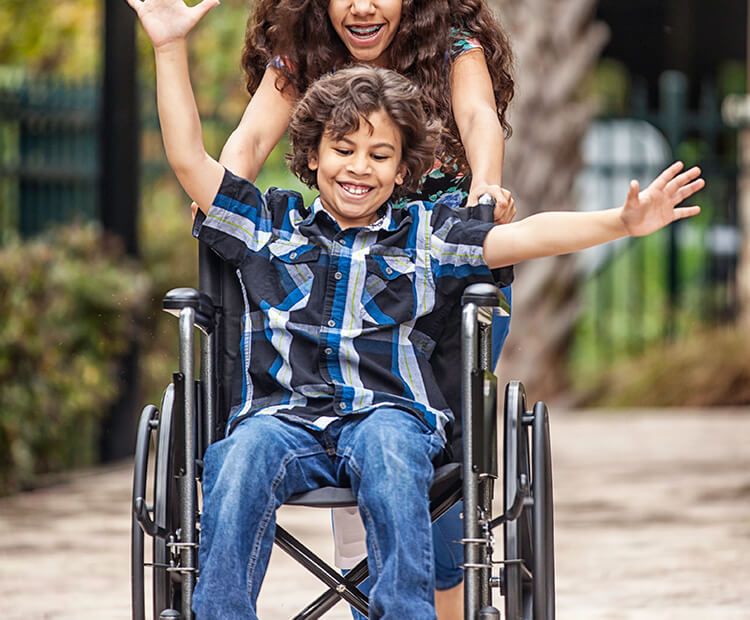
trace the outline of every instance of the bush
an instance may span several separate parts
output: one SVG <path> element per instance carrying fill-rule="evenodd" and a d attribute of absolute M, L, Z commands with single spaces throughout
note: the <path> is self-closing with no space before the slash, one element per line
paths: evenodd
<path fill-rule="evenodd" d="M 97 458 L 98 422 L 114 401 L 120 389 L 117 378 L 119 360 L 139 333 L 138 311 L 148 297 L 150 280 L 135 264 L 126 258 L 117 243 L 105 237 L 93 226 L 69 226 L 28 242 L 12 242 L 0 249 L 0 359 L 0 495 L 30 486 L 39 474 L 92 463 Z"/>
<path fill-rule="evenodd" d="M 697 331 L 679 340 L 654 346 L 633 359 L 616 363 L 605 369 L 581 391 L 584 395 L 579 404 L 607 407 L 660 406 L 706 407 L 711 406 L 745 406 L 750 404 L 750 358 L 747 353 L 750 342 L 750 333 L 740 325 L 730 325 Z"/>

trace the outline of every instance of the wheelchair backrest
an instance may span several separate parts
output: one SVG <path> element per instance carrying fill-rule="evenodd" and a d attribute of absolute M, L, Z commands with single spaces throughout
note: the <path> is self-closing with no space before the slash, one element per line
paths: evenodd
<path fill-rule="evenodd" d="M 216 343 L 216 386 L 217 390 L 216 425 L 216 438 L 223 438 L 230 411 L 232 378 L 243 371 L 238 365 L 239 349 L 244 302 L 236 270 L 219 258 L 217 254 L 203 244 L 199 246 L 199 288 L 213 300 L 217 312 Z M 449 431 L 451 438 L 452 460 L 460 460 L 461 448 L 460 442 L 461 398 L 461 373 L 457 371 L 461 364 L 460 342 L 461 314 L 460 302 L 457 300 L 453 308 L 443 309 L 446 322 L 440 338 L 433 353 L 433 369 L 448 405 L 454 413 L 455 423 Z"/>

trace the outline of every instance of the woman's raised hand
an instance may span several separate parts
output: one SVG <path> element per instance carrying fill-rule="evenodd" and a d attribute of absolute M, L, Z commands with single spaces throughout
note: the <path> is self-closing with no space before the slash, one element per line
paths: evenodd
<path fill-rule="evenodd" d="M 640 193 L 638 181 L 630 181 L 630 186 L 626 201 L 622 209 L 621 217 L 628 234 L 634 236 L 642 236 L 650 234 L 679 219 L 695 216 L 700 212 L 700 207 L 694 206 L 675 208 L 678 204 L 704 187 L 706 181 L 700 177 L 701 171 L 697 166 L 681 173 L 683 165 L 679 160 L 665 170 L 644 190 Z"/>
<path fill-rule="evenodd" d="M 219 0 L 203 0 L 192 7 L 185 4 L 184 0 L 126 0 L 135 11 L 154 47 L 156 48 L 179 39 L 184 39 L 190 31 L 210 9 L 219 4 Z"/>

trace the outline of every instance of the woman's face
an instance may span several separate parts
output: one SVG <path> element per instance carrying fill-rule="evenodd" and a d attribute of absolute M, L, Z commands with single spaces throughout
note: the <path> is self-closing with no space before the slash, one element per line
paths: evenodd
<path fill-rule="evenodd" d="M 328 15 L 334 29 L 355 60 L 368 64 L 385 67 L 388 59 L 387 51 L 397 32 L 401 16 L 402 0 L 330 0 L 328 7 Z"/>

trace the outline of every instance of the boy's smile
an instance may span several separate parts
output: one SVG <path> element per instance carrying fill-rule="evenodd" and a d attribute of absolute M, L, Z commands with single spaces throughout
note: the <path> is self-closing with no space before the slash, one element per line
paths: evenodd
<path fill-rule="evenodd" d="M 353 57 L 358 61 L 380 66 L 386 66 L 386 52 L 394 38 L 399 26 L 402 6 L 402 0 L 329 0 L 328 13 L 332 26 Z"/>
<path fill-rule="evenodd" d="M 400 131 L 384 111 L 378 110 L 369 115 L 367 119 L 361 118 L 358 130 L 337 138 L 328 132 L 323 133 L 317 153 L 310 155 L 308 165 L 310 169 L 317 172 L 317 184 L 324 208 L 337 222 L 342 229 L 369 225 L 377 220 L 377 211 L 390 197 L 396 184 L 400 184 L 404 181 L 405 167 L 402 163 L 402 141 Z"/>

